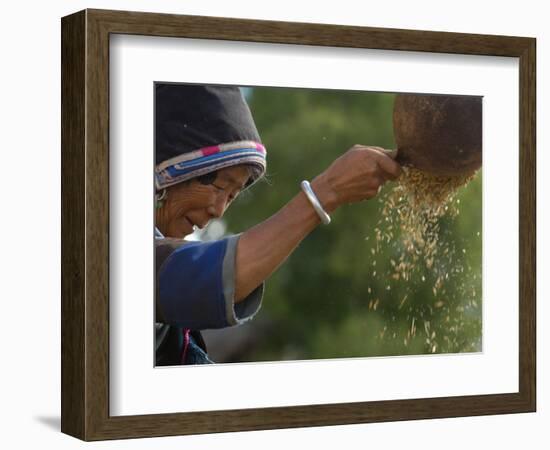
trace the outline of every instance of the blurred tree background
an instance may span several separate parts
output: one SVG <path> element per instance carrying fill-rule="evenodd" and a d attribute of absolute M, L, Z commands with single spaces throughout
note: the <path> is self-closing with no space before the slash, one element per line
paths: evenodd
<path fill-rule="evenodd" d="M 460 211 L 456 218 L 442 218 L 439 243 L 451 250 L 445 259 L 440 258 L 431 269 L 421 266 L 408 281 L 392 279 L 392 260 L 397 260 L 401 251 L 398 235 L 374 254 L 375 226 L 384 226 L 381 211 L 385 192 L 392 188 L 392 183 L 387 184 L 377 198 L 338 209 L 333 215 L 331 225 L 317 227 L 267 282 L 262 308 L 254 320 L 240 327 L 204 332 L 212 359 L 221 362 L 267 361 L 481 351 L 482 334 L 481 268 L 482 192 L 481 173 L 471 182 L 460 190 L 456 201 Z M 299 192 L 301 180 L 310 180 L 329 166 L 334 159 L 355 144 L 375 145 L 387 148 L 394 148 L 392 124 L 393 95 L 384 93 L 278 88 L 245 88 L 246 95 L 263 142 L 268 151 L 268 178 L 241 195 L 224 216 L 222 224 L 212 224 L 226 234 L 239 233 L 268 218 Z M 437 273 L 446 273 L 445 288 L 434 294 L 433 287 Z"/>

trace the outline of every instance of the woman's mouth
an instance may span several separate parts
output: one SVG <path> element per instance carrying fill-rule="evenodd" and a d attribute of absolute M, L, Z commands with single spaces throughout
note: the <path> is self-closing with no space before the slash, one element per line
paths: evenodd
<path fill-rule="evenodd" d="M 190 230 L 193 231 L 195 228 L 195 226 L 192 221 L 191 221 L 186 217 L 184 215 L 184 219 L 188 225 Z"/>

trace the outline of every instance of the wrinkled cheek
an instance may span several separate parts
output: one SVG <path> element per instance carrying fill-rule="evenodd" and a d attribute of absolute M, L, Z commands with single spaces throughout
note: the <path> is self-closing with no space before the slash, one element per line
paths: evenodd
<path fill-rule="evenodd" d="M 186 194 L 186 202 L 190 210 L 191 209 L 197 209 L 204 208 L 214 203 L 216 199 L 216 195 L 210 187 L 200 185 L 191 187 Z"/>

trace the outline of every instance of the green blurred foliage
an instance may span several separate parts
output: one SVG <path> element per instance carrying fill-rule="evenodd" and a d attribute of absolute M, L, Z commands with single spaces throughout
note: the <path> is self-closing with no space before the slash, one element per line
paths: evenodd
<path fill-rule="evenodd" d="M 385 190 L 393 188 L 389 183 L 376 199 L 340 208 L 334 214 L 330 226 L 320 226 L 309 235 L 266 284 L 263 306 L 259 314 L 268 317 L 272 325 L 266 338 L 241 357 L 241 361 L 333 358 L 481 351 L 481 187 L 480 174 L 458 194 L 460 213 L 456 218 L 443 218 L 439 243 L 452 249 L 449 257 L 439 259 L 431 269 L 419 266 L 413 278 L 406 282 L 391 279 L 391 259 L 398 260 L 401 250 L 399 237 L 385 244 L 374 256 L 371 249 L 375 243 L 374 229 L 382 219 L 381 208 Z M 248 100 L 263 142 L 268 150 L 268 177 L 239 198 L 225 215 L 229 233 L 241 232 L 269 217 L 299 192 L 301 180 L 311 179 L 328 167 L 333 160 L 356 143 L 393 148 L 392 112 L 393 94 L 324 90 L 269 88 L 253 88 Z M 446 272 L 445 292 L 434 295 L 432 288 L 437 275 Z"/>

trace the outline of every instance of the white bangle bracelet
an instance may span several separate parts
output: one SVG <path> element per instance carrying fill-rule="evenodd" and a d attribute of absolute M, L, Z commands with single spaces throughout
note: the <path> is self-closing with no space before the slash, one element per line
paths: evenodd
<path fill-rule="evenodd" d="M 331 220 L 330 216 L 326 212 L 321 205 L 318 199 L 312 189 L 308 181 L 305 180 L 301 182 L 301 188 L 305 194 L 311 204 L 318 215 L 322 223 L 326 225 L 330 224 Z"/>

